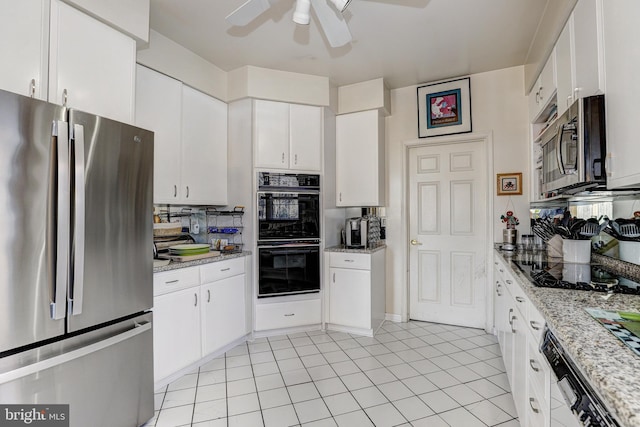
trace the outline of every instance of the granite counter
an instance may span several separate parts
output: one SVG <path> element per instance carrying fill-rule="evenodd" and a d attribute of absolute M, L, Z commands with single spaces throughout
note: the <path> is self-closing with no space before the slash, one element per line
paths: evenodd
<path fill-rule="evenodd" d="M 247 251 L 242 252 L 225 254 L 215 257 L 196 260 L 181 262 L 176 261 L 172 261 L 167 265 L 153 268 L 154 273 L 169 271 L 177 269 L 206 264 L 247 256 L 251 255 L 251 252 Z"/>

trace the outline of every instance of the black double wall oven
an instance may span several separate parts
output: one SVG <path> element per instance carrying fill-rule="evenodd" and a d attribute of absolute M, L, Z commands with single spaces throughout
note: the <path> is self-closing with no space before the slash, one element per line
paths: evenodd
<path fill-rule="evenodd" d="M 264 172 L 258 172 L 257 212 L 258 220 L 258 298 L 313 293 L 319 292 L 320 288 L 320 176 L 311 174 L 295 174 Z"/>

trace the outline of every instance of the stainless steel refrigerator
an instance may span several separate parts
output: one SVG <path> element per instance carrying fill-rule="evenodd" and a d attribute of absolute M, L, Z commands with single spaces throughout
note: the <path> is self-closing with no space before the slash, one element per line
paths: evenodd
<path fill-rule="evenodd" d="M 139 426 L 153 416 L 152 293 L 153 133 L 125 124 L 0 90 L 0 404 L 70 404 L 70 426 Z"/>

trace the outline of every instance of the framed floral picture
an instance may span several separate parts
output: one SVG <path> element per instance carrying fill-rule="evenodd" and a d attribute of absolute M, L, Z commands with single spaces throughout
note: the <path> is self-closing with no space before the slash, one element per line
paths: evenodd
<path fill-rule="evenodd" d="M 497 174 L 497 196 L 508 195 L 522 195 L 522 173 L 504 173 L 502 174 Z"/>
<path fill-rule="evenodd" d="M 417 88 L 418 112 L 418 129 L 420 138 L 472 132 L 470 92 L 470 77 L 460 79 L 424 85 Z"/>

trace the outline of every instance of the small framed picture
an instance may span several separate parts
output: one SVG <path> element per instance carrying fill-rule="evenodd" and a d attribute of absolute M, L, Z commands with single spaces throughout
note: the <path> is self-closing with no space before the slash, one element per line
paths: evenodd
<path fill-rule="evenodd" d="M 502 174 L 497 174 L 497 196 L 508 195 L 522 195 L 522 173 L 504 173 Z"/>
<path fill-rule="evenodd" d="M 417 88 L 418 112 L 418 129 L 420 138 L 472 132 L 470 92 L 470 77 L 460 79 L 421 86 Z"/>

